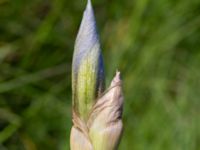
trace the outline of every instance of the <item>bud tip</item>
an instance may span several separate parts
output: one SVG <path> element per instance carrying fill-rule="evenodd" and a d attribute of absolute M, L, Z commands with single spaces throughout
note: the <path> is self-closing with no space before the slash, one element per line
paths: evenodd
<path fill-rule="evenodd" d="M 87 1 L 87 5 L 86 9 L 91 9 L 92 7 L 91 0 L 89 0 Z"/>
<path fill-rule="evenodd" d="M 111 86 L 114 86 L 121 82 L 121 76 L 119 71 L 117 70 L 116 69 L 116 74 L 111 83 Z"/>

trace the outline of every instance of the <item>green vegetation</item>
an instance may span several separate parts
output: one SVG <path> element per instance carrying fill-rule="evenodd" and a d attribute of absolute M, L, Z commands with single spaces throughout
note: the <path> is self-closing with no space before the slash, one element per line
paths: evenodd
<path fill-rule="evenodd" d="M 123 120 L 124 119 L 124 133 L 119 150 L 198 150 L 200 138 L 200 121 L 199 117 L 200 93 L 200 0 L 194 0 L 134 0 L 117 0 L 113 1 L 99 0 L 93 0 L 93 4 L 99 29 L 105 66 L 106 80 L 108 85 L 118 68 L 121 71 L 125 96 Z M 69 1 L 65 0 L 34 0 L 30 1 L 18 0 L 0 0 L 0 150 L 64 150 L 69 149 L 69 139 L 71 124 L 71 65 L 75 39 L 86 1 L 80 0 Z"/>

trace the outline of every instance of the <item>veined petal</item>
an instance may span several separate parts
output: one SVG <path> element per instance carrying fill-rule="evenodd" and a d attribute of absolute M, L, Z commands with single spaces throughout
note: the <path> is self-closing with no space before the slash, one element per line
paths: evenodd
<path fill-rule="evenodd" d="M 79 114 L 81 119 L 86 120 L 87 120 L 88 114 L 91 109 L 93 104 L 95 103 L 95 99 L 103 92 L 104 88 L 104 72 L 103 61 L 100 47 L 99 38 L 97 32 L 95 19 L 93 9 L 90 0 L 88 0 L 87 6 L 85 11 L 83 17 L 75 44 L 74 56 L 73 57 L 72 76 L 72 80 L 73 102 L 73 108 L 76 113 Z"/>

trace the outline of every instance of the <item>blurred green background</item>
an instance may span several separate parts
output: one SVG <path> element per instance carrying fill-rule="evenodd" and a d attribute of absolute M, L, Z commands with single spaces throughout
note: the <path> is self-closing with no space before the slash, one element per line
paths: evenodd
<path fill-rule="evenodd" d="M 97 0 L 93 0 L 94 8 L 100 35 L 105 65 L 107 86 L 111 80 L 116 69 L 120 70 L 123 78 L 125 98 L 124 111 L 124 133 L 119 150 L 199 150 L 200 144 L 200 49 L 200 0 Z M 71 66 L 74 42 L 80 23 L 86 0 L 10 0 L 0 0 L 0 150 L 69 150 L 69 137 L 71 124 Z"/>

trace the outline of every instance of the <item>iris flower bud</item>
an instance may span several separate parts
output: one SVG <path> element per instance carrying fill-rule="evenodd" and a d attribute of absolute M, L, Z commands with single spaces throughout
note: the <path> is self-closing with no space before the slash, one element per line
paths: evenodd
<path fill-rule="evenodd" d="M 122 115 L 123 97 L 121 83 L 120 74 L 121 73 L 117 72 L 108 89 L 104 92 L 104 70 L 102 54 L 101 52 L 99 38 L 97 32 L 94 14 L 90 0 L 88 0 L 87 6 L 85 11 L 83 17 L 82 21 L 75 44 L 74 57 L 73 55 L 72 78 L 73 106 L 73 126 L 71 132 L 70 140 L 70 144 L 71 150 L 116 150 L 119 144 L 122 133 L 123 124 L 122 123 Z"/>

